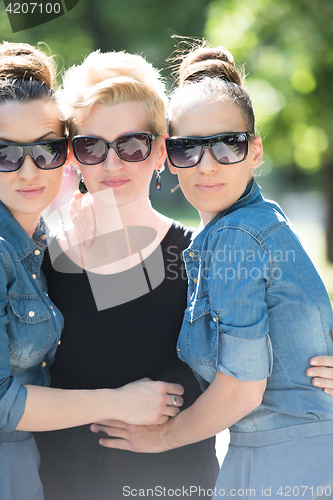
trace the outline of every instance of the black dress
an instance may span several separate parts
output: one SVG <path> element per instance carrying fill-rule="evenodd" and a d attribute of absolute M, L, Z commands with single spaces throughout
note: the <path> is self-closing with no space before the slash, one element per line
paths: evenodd
<path fill-rule="evenodd" d="M 183 409 L 190 406 L 201 393 L 198 382 L 190 368 L 178 359 L 176 352 L 176 344 L 186 304 L 187 278 L 181 254 L 190 242 L 191 234 L 184 226 L 173 223 L 161 244 L 165 268 L 165 277 L 161 284 L 146 294 L 124 304 L 98 311 L 93 296 L 87 274 L 70 262 L 74 273 L 63 273 L 55 271 L 46 258 L 44 268 L 48 282 L 50 298 L 63 313 L 65 320 L 65 326 L 54 364 L 51 368 L 52 387 L 71 389 L 117 388 L 127 383 L 144 377 L 182 384 L 185 388 Z M 102 434 L 93 434 L 87 425 L 75 428 L 51 432 L 36 433 L 36 439 L 41 455 L 41 475 L 44 486 L 46 500 L 113 500 L 135 495 L 156 498 L 173 495 L 185 499 L 191 493 L 191 498 L 202 498 L 203 490 L 199 497 L 199 487 L 206 490 L 214 487 L 218 471 L 214 438 L 159 454 L 147 454 L 104 448 L 97 443 Z M 145 260 L 154 259 L 154 253 Z M 70 260 L 63 254 L 62 259 Z M 123 273 L 131 273 L 132 269 Z"/>

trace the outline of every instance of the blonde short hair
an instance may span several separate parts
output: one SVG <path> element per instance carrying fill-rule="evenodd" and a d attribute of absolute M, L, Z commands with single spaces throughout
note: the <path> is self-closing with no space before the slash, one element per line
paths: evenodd
<path fill-rule="evenodd" d="M 154 134 L 164 134 L 166 130 L 166 107 L 167 101 L 164 84 L 158 71 L 140 55 L 133 55 L 122 51 L 101 53 L 100 51 L 95 51 L 86 58 L 81 65 L 71 67 L 64 75 L 62 89 L 57 92 L 57 97 L 64 120 L 68 121 L 71 136 L 76 133 L 76 126 L 81 124 L 85 121 L 94 105 L 99 104 L 110 106 L 130 101 L 140 101 L 148 111 L 150 132 Z"/>

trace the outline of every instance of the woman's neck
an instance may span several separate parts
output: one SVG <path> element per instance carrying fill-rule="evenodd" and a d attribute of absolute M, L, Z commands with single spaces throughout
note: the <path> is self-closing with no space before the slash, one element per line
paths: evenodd
<path fill-rule="evenodd" d="M 171 221 L 153 209 L 148 198 L 123 205 L 118 206 L 114 199 L 105 203 L 105 198 L 99 193 L 94 196 L 94 211 L 96 222 L 96 235 L 108 232 L 130 226 L 147 226 L 153 228 L 160 234 L 165 234 L 166 230 L 166 226 L 170 226 Z"/>
<path fill-rule="evenodd" d="M 10 210 L 15 218 L 30 237 L 31 238 L 32 238 L 41 216 L 41 214 L 25 214 L 17 212 Z"/>

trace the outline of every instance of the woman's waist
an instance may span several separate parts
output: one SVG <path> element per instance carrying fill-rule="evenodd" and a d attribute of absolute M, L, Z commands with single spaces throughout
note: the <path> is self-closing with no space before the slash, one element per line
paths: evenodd
<path fill-rule="evenodd" d="M 249 432 L 235 431 L 231 428 L 230 437 L 230 446 L 255 447 L 259 447 L 272 445 L 284 442 L 318 436 L 329 435 L 331 440 L 333 436 L 333 420 L 321 421 L 295 424 L 273 429 L 267 430 Z"/>

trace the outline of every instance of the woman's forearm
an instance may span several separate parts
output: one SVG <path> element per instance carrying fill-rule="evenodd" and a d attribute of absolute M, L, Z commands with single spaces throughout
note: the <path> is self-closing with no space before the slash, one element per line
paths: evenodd
<path fill-rule="evenodd" d="M 108 399 L 102 390 L 66 390 L 35 386 L 26 386 L 27 390 L 27 396 L 24 413 L 17 427 L 17 430 L 32 431 L 42 431 L 53 430 L 83 425 L 92 422 L 97 415 L 101 415 L 106 413 L 108 408 L 107 399 L 112 401 L 113 395 L 111 390 Z"/>
<path fill-rule="evenodd" d="M 211 437 L 229 427 L 238 421 L 261 404 L 262 398 L 266 385 L 266 379 L 253 382 L 243 382 L 221 373 L 217 373 L 215 379 L 210 385 L 208 389 L 200 396 L 192 406 L 182 412 L 175 418 L 169 420 L 167 427 L 165 438 L 171 449 L 179 447 Z"/>
<path fill-rule="evenodd" d="M 149 453 L 157 453 L 180 447 L 206 439 L 222 431 L 235 423 L 261 404 L 262 398 L 266 385 L 266 379 L 253 382 L 243 382 L 218 372 L 209 387 L 195 402 L 192 406 L 183 411 L 174 418 L 168 420 L 164 425 L 142 426 L 128 425 L 122 422 L 112 421 L 98 422 L 90 427 L 93 432 L 104 432 L 113 439 L 101 438 L 99 443 L 106 447 Z"/>
<path fill-rule="evenodd" d="M 150 424 L 166 422 L 170 416 L 176 416 L 183 401 L 181 397 L 183 390 L 181 385 L 161 382 L 155 382 L 148 380 L 140 380 L 116 389 L 76 390 L 68 390 L 26 385 L 27 395 L 24 413 L 18 425 L 16 430 L 33 431 L 47 431 L 83 425 L 105 419 L 113 419 L 122 420 L 130 424 Z M 176 395 L 177 404 L 174 406 L 174 395 Z"/>

